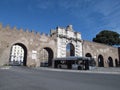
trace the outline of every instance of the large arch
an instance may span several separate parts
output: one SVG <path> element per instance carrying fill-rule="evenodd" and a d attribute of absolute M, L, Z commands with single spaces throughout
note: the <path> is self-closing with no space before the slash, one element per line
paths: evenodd
<path fill-rule="evenodd" d="M 67 58 L 69 56 L 75 56 L 75 48 L 73 44 L 72 43 L 68 43 L 66 46 L 66 54 Z"/>
<path fill-rule="evenodd" d="M 21 65 L 19 66 L 23 65 L 21 66 L 26 66 L 27 62 L 27 49 L 25 45 L 21 43 L 16 43 L 14 44 L 13 44 L 10 51 L 10 55 L 9 64 L 12 65 Z"/>
<path fill-rule="evenodd" d="M 98 67 L 104 67 L 104 59 L 102 55 L 99 55 L 98 58 Z"/>
<path fill-rule="evenodd" d="M 112 57 L 108 57 L 108 65 L 109 67 L 113 67 L 113 61 Z"/>
<path fill-rule="evenodd" d="M 50 67 L 52 66 L 52 62 L 54 55 L 53 50 L 51 48 L 47 47 L 46 47 L 42 49 L 41 52 L 41 58 L 40 56 L 41 61 L 41 65 L 39 65 L 45 67 L 43 66 L 47 67 L 45 66 Z"/>

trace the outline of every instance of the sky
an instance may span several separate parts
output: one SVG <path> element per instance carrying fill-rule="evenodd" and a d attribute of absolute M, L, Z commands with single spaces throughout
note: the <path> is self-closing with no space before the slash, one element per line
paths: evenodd
<path fill-rule="evenodd" d="M 4 28 L 6 25 L 10 25 L 11 29 L 12 28 L 15 26 L 19 29 L 21 28 L 25 30 L 28 29 L 29 29 L 30 32 L 32 30 L 36 32 L 50 34 L 50 30 L 52 29 L 56 29 L 57 26 L 66 28 L 65 27 L 68 25 L 72 25 L 74 30 L 74 31 L 79 32 L 81 33 L 83 41 L 84 40 L 92 41 L 92 40 L 100 31 L 105 30 L 111 30 L 120 33 L 120 0 L 0 0 L 0 24 L 1 22 Z"/>

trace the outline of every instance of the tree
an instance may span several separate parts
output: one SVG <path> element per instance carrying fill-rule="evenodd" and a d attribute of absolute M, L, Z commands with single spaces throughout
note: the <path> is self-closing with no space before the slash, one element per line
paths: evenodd
<path fill-rule="evenodd" d="M 120 45 L 120 34 L 116 32 L 107 30 L 105 30 L 101 31 L 101 32 L 97 34 L 95 38 L 93 38 L 93 42 L 103 43 L 109 45 L 113 46 L 114 45 Z"/>

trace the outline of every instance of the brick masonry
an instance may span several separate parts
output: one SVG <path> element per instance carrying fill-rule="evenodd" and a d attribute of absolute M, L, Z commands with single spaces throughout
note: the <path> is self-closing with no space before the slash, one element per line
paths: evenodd
<path fill-rule="evenodd" d="M 51 35 L 42 34 L 33 32 L 34 31 L 29 32 L 29 30 L 25 30 L 21 29 L 19 30 L 15 27 L 11 29 L 9 26 L 3 27 L 2 28 L 2 24 L 0 24 L 0 66 L 4 65 L 9 63 L 10 57 L 10 53 L 11 49 L 14 44 L 22 44 L 27 50 L 27 54 L 26 59 L 27 57 L 26 65 L 29 66 L 40 66 L 41 58 L 41 52 L 44 48 L 45 49 L 49 52 L 50 55 L 52 52 L 52 58 L 56 58 L 57 56 L 57 41 L 54 36 L 53 38 Z M 84 56 L 88 53 L 91 54 L 92 57 L 95 58 L 97 66 L 98 66 L 98 56 L 101 55 L 103 56 L 104 60 L 104 67 L 108 67 L 108 61 L 107 63 L 108 57 L 111 57 L 113 60 L 113 65 L 116 66 L 115 63 L 115 59 L 119 60 L 120 54 L 120 50 L 117 49 L 119 48 L 116 48 L 102 44 L 91 42 L 83 40 L 82 41 L 82 56 Z M 36 54 L 36 58 L 32 58 L 33 52 L 37 52 Z M 118 52 L 119 50 L 119 54 Z"/>
<path fill-rule="evenodd" d="M 97 66 L 98 66 L 98 56 L 101 55 L 103 56 L 104 61 L 104 65 L 105 67 L 109 67 L 108 64 L 108 59 L 110 56 L 113 60 L 113 66 L 116 66 L 115 61 L 115 59 L 118 60 L 119 63 L 119 57 L 118 48 L 117 48 L 110 46 L 98 43 L 87 41 L 83 41 L 83 53 L 84 57 L 87 53 L 91 54 L 92 57 L 95 58 Z"/>

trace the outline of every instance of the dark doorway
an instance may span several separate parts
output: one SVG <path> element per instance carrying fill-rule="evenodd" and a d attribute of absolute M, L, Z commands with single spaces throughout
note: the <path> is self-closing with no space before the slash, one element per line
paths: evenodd
<path fill-rule="evenodd" d="M 115 59 L 115 64 L 117 68 L 119 65 L 119 63 L 117 59 Z"/>
<path fill-rule="evenodd" d="M 113 67 L 113 61 L 112 57 L 109 57 L 108 59 L 108 63 L 109 67 Z"/>
<path fill-rule="evenodd" d="M 90 53 L 86 53 L 86 55 L 84 56 L 92 58 L 92 55 Z"/>
<path fill-rule="evenodd" d="M 9 64 L 12 65 L 26 66 L 27 60 L 27 50 L 26 46 L 21 43 L 17 43 L 15 44 L 11 47 L 10 56 Z"/>
<path fill-rule="evenodd" d="M 84 60 L 85 66 L 85 70 L 89 69 L 89 66 L 93 66 L 97 64 L 96 63 L 94 60 L 87 61 L 89 60 L 85 61 Z M 87 53 L 86 52 L 85 57 L 90 57 L 88 58 L 93 59 L 91 54 L 89 53 Z"/>
<path fill-rule="evenodd" d="M 98 67 L 104 67 L 104 60 L 102 55 L 99 55 L 98 58 Z"/>
<path fill-rule="evenodd" d="M 53 52 L 51 48 L 47 47 L 43 48 L 43 49 L 41 53 L 40 60 L 41 58 L 41 65 L 39 66 L 47 67 L 51 67 L 52 66 Z"/>
<path fill-rule="evenodd" d="M 73 44 L 72 43 L 68 43 L 70 44 L 67 44 L 66 49 L 66 54 L 67 58 L 69 56 L 75 56 L 75 49 Z"/>
<path fill-rule="evenodd" d="M 120 60 L 118 60 L 118 67 L 120 67 Z"/>

